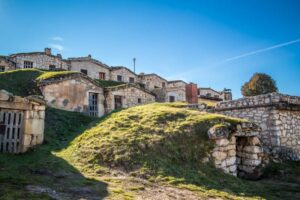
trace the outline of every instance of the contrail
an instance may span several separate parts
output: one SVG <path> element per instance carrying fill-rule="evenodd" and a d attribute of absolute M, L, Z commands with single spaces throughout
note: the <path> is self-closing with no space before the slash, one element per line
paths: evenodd
<path fill-rule="evenodd" d="M 261 49 L 250 52 L 240 55 L 234 57 L 228 58 L 222 61 L 221 63 L 227 62 L 235 60 L 246 57 L 260 53 L 268 51 L 279 48 L 290 45 L 296 43 L 300 42 L 300 38 L 295 40 L 294 40 L 283 43 L 278 44 L 276 45 Z"/>

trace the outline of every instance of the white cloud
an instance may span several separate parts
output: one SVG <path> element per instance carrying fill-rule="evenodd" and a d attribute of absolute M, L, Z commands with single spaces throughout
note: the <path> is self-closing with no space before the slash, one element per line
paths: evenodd
<path fill-rule="evenodd" d="M 246 53 L 236 56 L 225 59 L 222 61 L 221 62 L 221 63 L 225 63 L 230 61 L 237 60 L 241 58 L 247 57 L 253 55 L 268 51 L 279 48 L 293 44 L 298 43 L 300 42 L 300 38 L 298 38 L 298 39 L 290 41 L 283 43 L 282 43 L 268 47 L 256 50 Z"/>
<path fill-rule="evenodd" d="M 62 37 L 58 36 L 55 36 L 51 38 L 51 40 L 58 41 L 62 42 L 64 39 Z"/>
<path fill-rule="evenodd" d="M 50 44 L 50 47 L 59 51 L 62 51 L 64 48 L 62 45 L 58 44 Z"/>

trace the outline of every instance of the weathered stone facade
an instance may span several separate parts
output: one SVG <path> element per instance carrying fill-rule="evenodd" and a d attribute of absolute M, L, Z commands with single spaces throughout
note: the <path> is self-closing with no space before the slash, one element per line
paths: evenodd
<path fill-rule="evenodd" d="M 16 68 L 16 64 L 13 61 L 9 60 L 9 58 L 5 56 L 0 56 L 0 72 L 9 71 L 9 70 L 13 70 Z"/>
<path fill-rule="evenodd" d="M 109 87 L 105 89 L 106 108 L 106 112 L 110 112 L 116 109 L 123 108 L 128 108 L 134 106 L 151 103 L 155 102 L 155 95 L 146 90 L 137 86 L 138 85 L 132 84 L 125 84 L 119 86 Z"/>
<path fill-rule="evenodd" d="M 80 73 L 76 73 L 74 74 L 67 74 L 57 77 L 52 78 L 42 81 L 39 85 L 43 95 L 46 101 L 48 106 L 69 111 L 81 112 L 92 116 L 96 116 L 100 117 L 104 115 L 104 92 L 103 88 L 99 87 L 93 80 L 86 76 Z M 91 94 L 95 94 L 94 98 L 95 104 L 94 103 L 91 111 Z"/>
<path fill-rule="evenodd" d="M 167 97 L 166 102 L 174 102 L 181 101 L 185 102 L 186 100 L 186 84 L 185 82 L 180 80 L 175 80 L 177 81 L 169 81 L 167 85 L 166 91 L 167 93 Z"/>
<path fill-rule="evenodd" d="M 73 58 L 69 58 L 68 60 L 70 64 L 70 68 L 72 71 L 76 71 L 81 72 L 84 70 L 86 70 L 87 74 L 85 74 L 93 79 L 109 80 L 110 78 L 110 70 L 109 66 L 106 65 L 95 59 L 93 59 L 90 55 L 86 57 Z"/>
<path fill-rule="evenodd" d="M 211 88 L 198 88 L 198 97 L 200 98 L 212 100 L 217 101 L 221 101 L 232 100 L 232 94 L 230 89 L 224 89 L 224 90 L 219 92 Z"/>
<path fill-rule="evenodd" d="M 110 78 L 110 80 L 122 82 L 129 83 L 133 83 L 138 82 L 138 76 L 133 72 L 127 68 L 125 67 L 119 66 L 121 67 L 111 67 Z"/>
<path fill-rule="evenodd" d="M 260 169 L 266 165 L 266 159 L 262 159 L 265 157 L 259 138 L 257 137 L 260 133 L 258 126 L 252 123 L 242 123 L 237 125 L 234 129 L 230 129 L 225 126 L 223 127 L 215 126 L 211 128 L 208 132 L 209 138 L 215 141 L 215 146 L 212 152 L 213 161 L 216 167 L 221 169 L 225 172 L 236 176 L 255 179 L 260 177 L 262 173 Z"/>
<path fill-rule="evenodd" d="M 45 109 L 45 104 L 44 100 L 39 97 L 31 96 L 24 98 L 17 96 L 15 96 L 3 90 L 0 93 L 0 152 L 21 153 L 26 151 L 30 148 L 42 143 L 44 139 L 44 131 Z"/>
<path fill-rule="evenodd" d="M 57 69 L 64 70 L 69 70 L 69 67 L 67 61 L 63 60 L 60 54 L 56 56 L 51 54 L 51 49 L 46 47 L 45 52 L 40 52 L 22 53 L 14 54 L 9 56 L 9 59 L 15 62 L 16 63 L 16 67 L 17 69 L 30 68 L 35 68 L 47 70 L 59 70 Z"/>
<path fill-rule="evenodd" d="M 300 160 L 300 97 L 284 95 L 277 93 L 269 93 L 271 94 L 262 95 L 224 102 L 219 102 L 213 111 L 229 116 L 248 119 L 258 124 L 263 129 L 259 137 L 262 141 L 264 148 L 272 154 L 278 156 L 278 155 L 285 159 Z"/>

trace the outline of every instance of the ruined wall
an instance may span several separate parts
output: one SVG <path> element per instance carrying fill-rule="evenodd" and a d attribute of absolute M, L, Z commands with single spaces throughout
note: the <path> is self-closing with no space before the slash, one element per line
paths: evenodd
<path fill-rule="evenodd" d="M 261 169 L 267 164 L 259 138 L 257 137 L 260 133 L 260 129 L 255 124 L 251 123 L 243 123 L 238 125 L 234 128 L 229 129 L 225 126 L 223 127 L 216 126 L 212 127 L 208 132 L 209 138 L 215 142 L 215 146 L 212 152 L 213 161 L 216 167 L 217 168 L 221 169 L 225 172 L 239 177 L 255 179 L 259 178 L 262 174 Z"/>
<path fill-rule="evenodd" d="M 170 100 L 170 96 L 171 96 L 175 97 L 175 101 L 186 101 L 186 83 L 185 83 L 181 81 L 177 81 L 175 82 L 168 82 L 167 88 L 166 89 L 167 93 L 167 97 L 166 101 L 169 102 Z"/>
<path fill-rule="evenodd" d="M 300 160 L 300 97 L 289 96 L 276 93 L 271 93 L 271 94 L 255 96 L 255 97 L 244 98 L 232 101 L 222 102 L 218 103 L 214 111 L 229 116 L 243 118 L 250 120 L 258 124 L 263 129 L 259 137 L 262 141 L 264 148 L 274 155 L 279 156 L 285 159 Z"/>
<path fill-rule="evenodd" d="M 98 116 L 104 115 L 104 98 L 103 89 L 95 85 L 89 81 L 83 78 L 79 77 L 75 77 L 73 78 L 64 80 L 51 83 L 52 84 L 47 84 L 40 87 L 43 95 L 48 105 L 55 108 L 60 109 L 71 111 L 79 112 L 88 113 L 89 99 L 89 94 L 90 92 L 98 94 L 98 111 L 99 109 Z"/>
<path fill-rule="evenodd" d="M 33 62 L 33 68 L 35 68 L 49 70 L 49 66 L 51 65 L 55 65 L 56 69 L 61 69 L 68 70 L 69 67 L 68 66 L 67 62 L 63 60 L 58 56 L 50 55 L 48 55 L 42 52 L 38 52 L 36 53 L 32 53 L 16 54 L 11 56 L 10 59 L 14 61 L 16 63 L 16 67 L 19 68 L 24 68 L 24 61 L 29 61 Z"/>
<path fill-rule="evenodd" d="M 87 75 L 93 79 L 99 79 L 99 73 L 101 72 L 105 73 L 105 80 L 109 80 L 110 78 L 110 71 L 108 67 L 101 66 L 101 64 L 94 62 L 91 58 L 87 57 L 86 58 L 78 59 L 69 59 L 70 63 L 71 70 L 73 71 L 77 71 L 80 72 L 82 68 L 83 69 L 87 70 Z"/>
<path fill-rule="evenodd" d="M 7 57 L 1 56 L 0 57 L 0 71 L 1 73 L 3 69 L 1 68 L 4 68 L 4 71 L 14 70 L 16 68 L 15 63 L 14 64 L 11 60 L 10 62 Z"/>
<path fill-rule="evenodd" d="M 155 96 L 149 93 L 135 87 L 129 85 L 125 86 L 108 88 L 105 95 L 106 101 L 106 107 L 107 107 L 106 111 L 109 112 L 113 111 L 115 108 L 114 103 L 115 105 L 114 98 L 115 95 L 122 96 L 122 104 L 123 108 L 128 108 L 133 106 L 151 103 L 155 102 Z M 138 99 L 140 99 L 140 104 L 138 100 Z"/>
<path fill-rule="evenodd" d="M 137 82 L 138 80 L 138 76 L 127 69 L 123 67 L 118 68 L 120 69 L 116 69 L 116 68 L 111 70 L 110 75 L 110 80 L 118 81 L 118 80 L 117 76 L 120 75 L 122 76 L 122 82 L 129 83 L 130 81 L 129 82 L 130 77 L 133 78 L 134 78 L 134 82 Z"/>

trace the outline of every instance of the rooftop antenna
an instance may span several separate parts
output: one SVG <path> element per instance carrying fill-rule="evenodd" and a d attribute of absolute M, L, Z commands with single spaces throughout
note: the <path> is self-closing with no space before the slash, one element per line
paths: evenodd
<path fill-rule="evenodd" d="M 136 62 L 136 58 L 134 56 L 133 61 L 134 72 L 135 74 L 135 68 Z"/>

